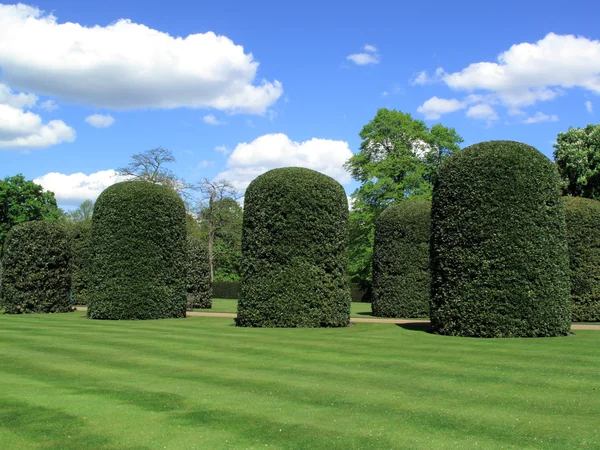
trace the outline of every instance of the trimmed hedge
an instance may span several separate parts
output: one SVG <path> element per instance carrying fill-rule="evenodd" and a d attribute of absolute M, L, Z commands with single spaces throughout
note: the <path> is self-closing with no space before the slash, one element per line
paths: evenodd
<path fill-rule="evenodd" d="M 186 278 L 187 252 L 185 208 L 183 202 L 172 188 L 141 181 L 127 181 L 112 185 L 102 192 L 95 204 L 92 225 L 90 265 L 90 283 L 88 307 L 88 317 L 95 319 L 151 319 L 186 317 Z"/>
<path fill-rule="evenodd" d="M 264 327 L 336 327 L 349 325 L 351 300 L 347 274 L 348 207 L 346 194 L 339 183 L 326 175 L 307 169 L 296 167 L 271 170 L 252 181 L 245 194 L 245 208 L 243 222 L 242 249 L 243 255 L 241 269 L 242 286 L 238 307 L 237 325 L 241 326 Z"/>
<path fill-rule="evenodd" d="M 213 281 L 212 288 L 213 298 L 234 299 L 239 299 L 241 288 L 241 282 L 221 282 Z"/>
<path fill-rule="evenodd" d="M 432 273 L 431 318 L 433 331 L 439 334 L 484 337 L 523 337 L 567 335 L 571 325 L 571 308 L 569 296 L 569 262 L 566 242 L 563 200 L 560 194 L 560 179 L 555 165 L 533 147 L 512 141 L 490 141 L 471 146 L 451 156 L 439 169 L 433 193 L 431 224 L 431 263 Z"/>
<path fill-rule="evenodd" d="M 203 308 L 212 308 L 212 288 L 210 278 L 210 267 L 207 249 L 205 243 L 198 239 L 189 237 L 187 240 L 188 249 L 187 282 L 188 307 Z"/>
<path fill-rule="evenodd" d="M 78 305 L 86 305 L 88 300 L 89 272 L 89 256 L 90 250 L 89 246 L 91 235 L 91 221 L 72 224 L 68 230 L 71 252 L 71 294 L 73 302 Z"/>
<path fill-rule="evenodd" d="M 571 280 L 572 321 L 600 321 L 600 201 L 577 197 L 564 197 L 567 234 L 570 258 Z"/>
<path fill-rule="evenodd" d="M 376 220 L 373 262 L 373 296 L 372 307 L 373 315 L 381 317 L 402 317 L 406 318 L 429 317 L 430 274 L 429 269 L 429 237 L 431 202 L 426 200 L 416 200 L 414 201 L 404 201 L 386 208 Z"/>
<path fill-rule="evenodd" d="M 0 292 L 0 307 L 10 314 L 27 313 L 51 313 L 68 312 L 72 310 L 69 294 L 71 281 L 70 268 L 70 256 L 68 236 L 63 228 L 59 224 L 42 221 L 33 221 L 15 225 L 6 235 L 4 255 L 2 261 L 2 270 Z"/>

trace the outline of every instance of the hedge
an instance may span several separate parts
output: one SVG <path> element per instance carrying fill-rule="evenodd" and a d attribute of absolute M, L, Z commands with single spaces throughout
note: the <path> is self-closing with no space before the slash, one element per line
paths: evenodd
<path fill-rule="evenodd" d="M 402 317 L 406 318 L 429 317 L 430 274 L 429 269 L 429 234 L 431 207 L 431 202 L 426 200 L 417 200 L 413 201 L 404 201 L 386 208 L 376 220 L 373 262 L 373 296 L 372 307 L 373 315 L 381 317 Z"/>
<path fill-rule="evenodd" d="M 241 287 L 241 282 L 225 282 L 213 281 L 212 286 L 213 298 L 232 299 L 239 299 Z M 359 283 L 350 282 L 351 296 L 352 302 L 371 302 L 371 291 L 370 286 L 364 287 Z"/>
<path fill-rule="evenodd" d="M 186 317 L 186 275 L 187 253 L 185 209 L 183 202 L 172 188 L 141 181 L 126 181 L 111 186 L 102 192 L 95 204 L 92 223 L 88 317 L 95 319 L 152 319 Z"/>
<path fill-rule="evenodd" d="M 0 290 L 0 307 L 10 314 L 27 313 L 51 313 L 68 312 L 72 310 L 69 294 L 71 281 L 70 270 L 70 256 L 68 236 L 63 228 L 59 224 L 42 221 L 33 221 L 15 225 L 6 235 L 4 251 L 2 262 L 2 270 Z"/>
<path fill-rule="evenodd" d="M 305 168 L 285 168 L 271 170 L 252 181 L 245 194 L 245 208 L 243 221 L 241 274 L 242 286 L 238 307 L 237 325 L 241 326 L 264 327 L 336 327 L 349 325 L 351 300 L 347 274 L 348 205 L 345 191 L 338 182 L 323 174 Z"/>
<path fill-rule="evenodd" d="M 439 168 L 433 194 L 431 225 L 431 267 L 432 272 L 431 319 L 433 331 L 440 334 L 485 337 L 516 337 L 555 336 L 568 334 L 571 326 L 571 308 L 569 296 L 569 262 L 566 242 L 563 200 L 560 194 L 560 179 L 555 165 L 534 148 L 524 144 L 510 141 L 492 141 L 473 145 L 453 155 Z"/>
<path fill-rule="evenodd" d="M 89 256 L 90 250 L 89 246 L 91 234 L 91 222 L 87 221 L 72 224 L 67 231 L 69 237 L 71 252 L 71 296 L 74 303 L 78 305 L 86 305 L 88 300 L 89 272 Z"/>
<path fill-rule="evenodd" d="M 570 258 L 571 282 L 572 321 L 600 321 L 600 201 L 577 197 L 564 197 L 567 234 Z"/>
<path fill-rule="evenodd" d="M 210 277 L 210 267 L 207 248 L 205 243 L 196 238 L 188 237 L 187 241 L 188 245 L 187 280 L 188 307 L 203 308 L 212 308 L 212 289 Z"/>

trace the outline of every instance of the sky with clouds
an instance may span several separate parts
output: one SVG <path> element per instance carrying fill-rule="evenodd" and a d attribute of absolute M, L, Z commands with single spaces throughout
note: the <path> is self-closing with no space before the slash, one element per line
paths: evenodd
<path fill-rule="evenodd" d="M 439 122 L 456 129 L 467 145 L 490 139 L 509 139 L 529 143 L 550 157 L 557 133 L 600 121 L 600 44 L 595 1 L 554 2 L 431 2 L 426 9 L 419 3 L 373 1 L 369 3 L 330 1 L 277 2 L 268 0 L 256 2 L 227 1 L 211 3 L 174 0 L 79 2 L 68 0 L 45 0 L 30 4 L 0 4 L 0 178 L 21 173 L 55 192 L 61 208 L 73 208 L 118 180 L 114 170 L 127 164 L 132 154 L 160 146 L 170 149 L 178 160 L 172 169 L 190 183 L 204 178 L 226 178 L 242 191 L 254 177 L 272 168 L 287 166 L 306 166 L 334 177 L 351 193 L 356 186 L 341 166 L 360 146 L 359 132 L 381 106 L 401 110 L 432 125 Z"/>

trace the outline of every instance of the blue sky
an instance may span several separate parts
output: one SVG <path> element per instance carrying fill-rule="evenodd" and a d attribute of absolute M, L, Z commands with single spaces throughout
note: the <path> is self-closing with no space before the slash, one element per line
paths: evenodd
<path fill-rule="evenodd" d="M 71 208 L 113 182 L 110 170 L 127 164 L 131 155 L 160 145 L 173 151 L 178 161 L 172 168 L 178 175 L 192 182 L 205 177 L 227 177 L 241 189 L 259 172 L 284 165 L 303 165 L 328 173 L 343 183 L 349 194 L 356 186 L 340 168 L 344 159 L 360 145 L 359 131 L 382 106 L 407 112 L 431 125 L 440 122 L 457 130 L 467 145 L 491 139 L 509 139 L 529 143 L 551 158 L 552 143 L 560 131 L 600 122 L 600 33 L 597 26 L 600 9 L 595 2 L 520 1 L 486 2 L 320 2 L 226 1 L 212 3 L 185 1 L 55 1 L 34 2 L 27 7 L 0 6 L 0 177 L 20 173 L 55 191 L 61 207 Z"/>

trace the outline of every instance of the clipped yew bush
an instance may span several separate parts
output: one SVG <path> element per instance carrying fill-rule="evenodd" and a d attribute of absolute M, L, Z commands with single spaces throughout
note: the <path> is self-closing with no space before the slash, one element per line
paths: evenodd
<path fill-rule="evenodd" d="M 241 326 L 260 327 L 339 327 L 349 325 L 351 299 L 347 274 L 347 244 L 348 208 L 346 194 L 340 184 L 330 177 L 308 169 L 292 167 L 272 170 L 256 178 L 250 185 L 245 193 L 242 245 L 243 254 L 241 275 L 242 285 L 238 307 L 237 324 Z"/>
<path fill-rule="evenodd" d="M 402 317 L 406 318 L 429 317 L 430 274 L 429 269 L 429 235 L 431 202 L 426 200 L 416 200 L 414 201 L 404 201 L 386 208 L 376 221 L 373 261 L 373 294 L 372 309 L 373 315 L 381 317 Z"/>
<path fill-rule="evenodd" d="M 572 314 L 573 321 L 600 321 L 600 201 L 577 197 L 565 197 L 565 213 L 567 232 L 567 239 L 570 257 Z"/>
<path fill-rule="evenodd" d="M 199 308 L 212 308 L 212 286 L 210 278 L 210 268 L 207 248 L 205 243 L 196 238 L 188 237 L 187 284 L 188 306 Z"/>
<path fill-rule="evenodd" d="M 71 296 L 75 304 L 82 305 L 86 305 L 88 300 L 89 272 L 89 254 L 90 250 L 89 246 L 91 234 L 91 222 L 87 221 L 73 224 L 69 227 L 68 233 L 70 242 L 71 254 Z"/>
<path fill-rule="evenodd" d="M 0 285 L 0 307 L 10 314 L 27 313 L 51 313 L 68 312 L 72 310 L 69 295 L 71 281 L 70 270 L 70 254 L 68 237 L 64 229 L 59 224 L 42 221 L 32 221 L 13 226 L 6 236 L 2 264 L 2 271 Z"/>
<path fill-rule="evenodd" d="M 526 337 L 567 335 L 571 325 L 571 308 L 569 296 L 569 262 L 566 242 L 563 200 L 560 194 L 560 179 L 555 165 L 533 147 L 513 141 L 490 141 L 471 146 L 453 155 L 439 168 L 433 194 L 431 225 L 431 264 L 432 270 L 431 319 L 433 331 L 441 334 L 482 337 Z"/>
<path fill-rule="evenodd" d="M 95 204 L 92 222 L 92 232 L 90 244 L 90 283 L 88 297 L 88 317 L 95 319 L 150 319 L 186 317 L 187 279 L 186 275 L 187 257 L 185 205 L 174 190 L 168 187 L 141 181 L 126 181 L 111 186 L 102 192 Z"/>

